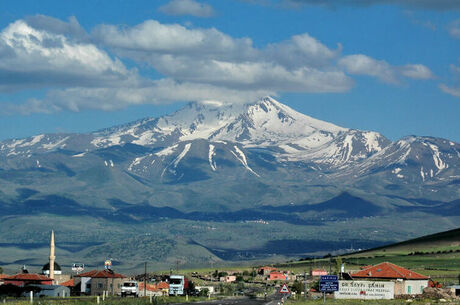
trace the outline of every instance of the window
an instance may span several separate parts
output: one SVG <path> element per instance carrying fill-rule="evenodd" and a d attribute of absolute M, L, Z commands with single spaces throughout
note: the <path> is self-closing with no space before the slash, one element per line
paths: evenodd
<path fill-rule="evenodd" d="M 408 286 L 408 294 L 411 294 L 411 286 Z"/>
<path fill-rule="evenodd" d="M 99 289 L 103 288 L 103 284 L 102 283 L 98 283 L 98 288 L 101 288 Z"/>
<path fill-rule="evenodd" d="M 113 288 L 113 284 L 110 284 L 110 288 Z"/>
<path fill-rule="evenodd" d="M 117 287 L 120 288 L 121 286 L 120 282 L 119 284 L 118 282 Z"/>

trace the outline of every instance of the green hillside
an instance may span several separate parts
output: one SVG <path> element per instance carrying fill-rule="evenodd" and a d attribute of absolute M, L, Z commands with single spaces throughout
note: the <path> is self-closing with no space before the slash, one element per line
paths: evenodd
<path fill-rule="evenodd" d="M 351 273 L 358 270 L 363 266 L 376 264 L 387 261 L 410 269 L 425 275 L 429 276 L 434 280 L 438 281 L 445 285 L 459 284 L 460 278 L 460 228 L 429 235 L 405 241 L 363 251 L 354 252 L 338 256 L 305 259 L 295 262 L 290 262 L 277 265 L 279 267 L 293 270 L 297 272 L 307 272 L 314 268 L 321 268 L 329 270 L 333 273 L 337 272 L 337 263 L 341 261 L 345 264 L 345 271 Z"/>

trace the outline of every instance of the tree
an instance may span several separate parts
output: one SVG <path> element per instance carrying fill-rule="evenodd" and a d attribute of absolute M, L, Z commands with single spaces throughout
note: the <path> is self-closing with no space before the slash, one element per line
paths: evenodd
<path fill-rule="evenodd" d="M 229 274 L 227 272 L 223 271 L 224 272 L 219 272 L 218 274 L 218 278 L 227 276 Z"/>
<path fill-rule="evenodd" d="M 335 261 L 336 263 L 336 274 L 340 275 L 341 273 L 342 260 L 340 256 L 338 257 L 337 257 Z"/>
<path fill-rule="evenodd" d="M 295 280 L 291 288 L 291 290 L 295 292 L 300 294 L 303 290 L 304 292 L 304 286 L 302 282 L 300 281 Z"/>
<path fill-rule="evenodd" d="M 3 273 L 3 270 L 1 266 L 0 269 L 0 274 Z"/>
<path fill-rule="evenodd" d="M 200 296 L 204 296 L 204 297 L 208 296 L 209 292 L 209 289 L 207 288 L 205 288 L 201 290 L 199 294 Z"/>

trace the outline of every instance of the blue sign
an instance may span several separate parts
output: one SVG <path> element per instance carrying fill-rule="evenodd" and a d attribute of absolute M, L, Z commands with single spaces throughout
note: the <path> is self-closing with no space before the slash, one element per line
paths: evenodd
<path fill-rule="evenodd" d="M 338 291 L 339 289 L 338 276 L 336 275 L 327 275 L 325 276 L 321 276 L 319 284 L 319 287 L 320 291 L 325 292 L 331 292 Z"/>
<path fill-rule="evenodd" d="M 323 275 L 320 277 L 320 281 L 338 281 L 338 276 L 336 275 Z"/>

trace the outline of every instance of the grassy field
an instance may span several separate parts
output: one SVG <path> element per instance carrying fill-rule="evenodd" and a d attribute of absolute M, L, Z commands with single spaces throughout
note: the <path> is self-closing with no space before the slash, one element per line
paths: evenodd
<path fill-rule="evenodd" d="M 394 305 L 411 304 L 415 305 L 416 304 L 420 305 L 437 304 L 460 304 L 460 300 L 455 300 L 444 303 L 437 301 L 430 300 L 424 299 L 416 299 L 409 303 L 405 300 L 396 299 L 394 300 L 343 300 L 327 299 L 326 304 L 333 305 L 353 305 L 357 304 L 376 305 Z M 299 299 L 295 300 L 293 299 L 288 299 L 285 305 L 323 305 L 323 299 L 311 300 Z"/>
<path fill-rule="evenodd" d="M 345 265 L 345 271 L 351 273 L 360 269 L 360 267 L 368 265 L 374 265 L 383 262 L 390 262 L 404 267 L 427 276 L 446 285 L 456 284 L 460 284 L 460 228 L 407 241 L 373 249 L 352 253 L 338 257 L 315 259 L 277 264 L 279 268 L 289 269 L 298 273 L 308 272 L 312 269 L 317 268 L 325 269 L 334 273 L 337 272 L 337 260 L 341 260 Z"/>
<path fill-rule="evenodd" d="M 101 297 L 100 300 L 100 305 L 112 305 L 110 304 L 119 305 L 155 305 L 168 304 L 181 303 L 192 302 L 192 303 L 209 300 L 205 297 L 189 297 L 188 300 L 184 297 L 176 296 L 172 296 L 170 297 L 154 297 L 150 303 L 150 297 L 142 298 L 106 298 L 103 302 Z M 51 298 L 52 299 L 45 298 L 35 299 L 33 304 L 48 305 L 58 305 L 62 304 L 69 305 L 90 305 L 97 304 L 97 297 L 71 297 L 69 298 L 61 298 L 63 299 Z M 10 300 L 5 304 L 22 305 L 30 305 L 30 301 L 27 299 L 18 299 L 16 300 Z"/>

